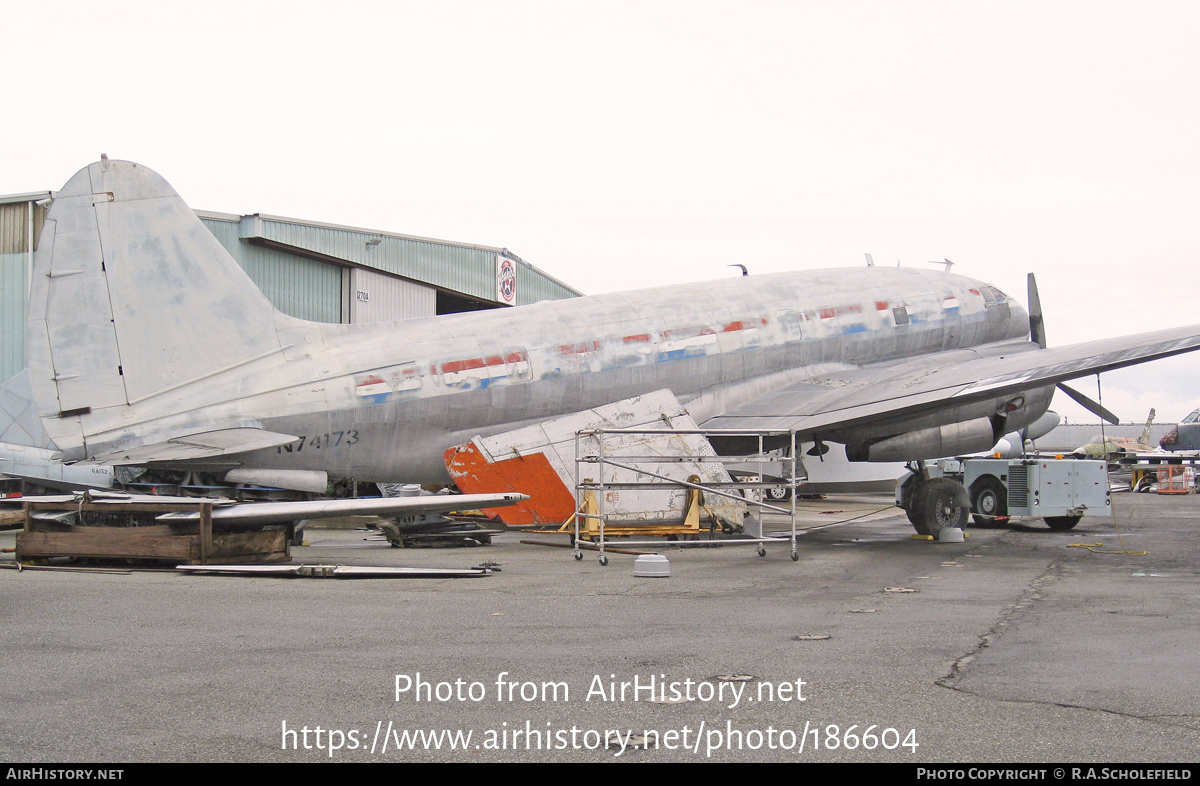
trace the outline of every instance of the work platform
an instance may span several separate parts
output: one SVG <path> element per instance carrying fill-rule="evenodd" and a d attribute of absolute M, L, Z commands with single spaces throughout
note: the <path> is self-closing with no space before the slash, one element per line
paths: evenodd
<path fill-rule="evenodd" d="M 686 547 L 704 545 L 721 534 L 720 543 L 754 545 L 760 557 L 766 555 L 766 544 L 790 543 L 792 560 L 797 560 L 795 493 L 788 493 L 788 508 L 763 500 L 769 490 L 779 487 L 780 479 L 765 480 L 769 468 L 792 489 L 804 478 L 796 457 L 799 444 L 795 432 L 662 428 L 579 429 L 575 436 L 576 510 L 559 531 L 573 529 L 574 559 L 583 559 L 579 541 L 588 540 L 597 546 L 599 564 L 607 565 L 606 543 L 620 536 L 623 546 Z M 766 512 L 789 516 L 790 537 L 764 536 L 762 515 Z M 730 440 L 754 446 L 746 455 L 718 455 L 710 443 L 711 438 Z M 638 536 L 652 536 L 655 540 L 626 540 Z M 728 468 L 737 464 L 741 474 L 732 474 Z M 779 452 L 777 443 L 785 440 L 787 449 Z"/>

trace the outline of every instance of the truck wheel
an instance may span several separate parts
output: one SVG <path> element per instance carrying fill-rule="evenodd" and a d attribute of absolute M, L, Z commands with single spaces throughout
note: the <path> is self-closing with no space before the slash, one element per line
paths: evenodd
<path fill-rule="evenodd" d="M 773 486 L 766 489 L 766 497 L 771 502 L 781 502 L 789 500 L 792 494 L 791 488 L 787 486 L 782 485 L 778 486 Z"/>
<path fill-rule="evenodd" d="M 1057 516 L 1045 517 L 1046 524 L 1053 530 L 1058 531 L 1066 531 L 1075 527 L 1082 518 L 1079 514 L 1072 516 Z"/>
<path fill-rule="evenodd" d="M 1007 490 L 998 478 L 992 475 L 982 475 L 971 487 L 971 507 L 977 523 L 989 523 L 998 517 L 1007 516 Z"/>

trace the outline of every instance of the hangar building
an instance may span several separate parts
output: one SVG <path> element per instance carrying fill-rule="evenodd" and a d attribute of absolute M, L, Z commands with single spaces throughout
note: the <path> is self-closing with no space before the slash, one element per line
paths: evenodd
<path fill-rule="evenodd" d="M 279 310 L 298 318 L 335 323 L 359 323 L 392 320 L 509 306 L 579 296 L 578 292 L 504 249 L 260 214 L 238 216 L 197 210 L 196 214 Z M 24 329 L 30 272 L 52 191 L 0 196 L 0 382 L 24 369 Z"/>

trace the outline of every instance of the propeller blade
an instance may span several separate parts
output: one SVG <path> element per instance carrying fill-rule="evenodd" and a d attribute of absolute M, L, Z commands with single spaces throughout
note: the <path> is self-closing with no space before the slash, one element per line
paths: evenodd
<path fill-rule="evenodd" d="M 1043 315 L 1034 274 L 1031 271 L 1028 275 L 1028 296 L 1030 335 L 1031 340 L 1042 348 L 1047 348 L 1047 343 Z"/>
<path fill-rule="evenodd" d="M 1119 418 L 1112 413 L 1097 402 L 1094 401 L 1084 394 L 1074 389 L 1063 383 L 1058 383 L 1057 388 L 1061 390 L 1071 398 L 1089 411 L 1107 421 L 1115 425 L 1119 423 Z"/>

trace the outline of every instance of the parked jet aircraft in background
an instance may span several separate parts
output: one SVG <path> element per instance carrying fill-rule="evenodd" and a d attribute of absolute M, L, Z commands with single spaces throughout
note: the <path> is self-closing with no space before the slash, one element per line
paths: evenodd
<path fill-rule="evenodd" d="M 1191 451 L 1200 450 L 1200 408 L 1188 414 L 1178 425 L 1167 432 L 1160 441 L 1160 447 L 1169 451 Z"/>
<path fill-rule="evenodd" d="M 1155 415 L 1155 408 L 1149 411 L 1147 420 L 1140 438 L 1120 437 L 1100 435 L 1096 435 L 1090 442 L 1075 449 L 1072 453 L 1079 458 L 1101 459 L 1112 461 L 1126 454 L 1148 453 L 1155 452 L 1159 449 L 1152 445 L 1151 429 Z"/>
<path fill-rule="evenodd" d="M 66 459 L 104 464 L 174 464 L 268 472 L 276 479 L 315 472 L 372 481 L 447 482 L 444 452 L 474 438 L 667 389 L 704 428 L 779 430 L 816 443 L 842 443 L 851 461 L 910 461 L 985 450 L 1003 435 L 1031 424 L 1046 411 L 1055 385 L 1074 378 L 1200 348 L 1200 325 L 1048 349 L 1031 277 L 1031 313 L 991 285 L 946 272 L 876 267 L 763 275 L 391 323 L 348 325 L 305 322 L 277 312 L 162 177 L 136 163 L 104 160 L 82 169 L 55 195 L 36 256 L 27 333 L 30 385 L 46 431 Z M 966 521 L 968 502 L 961 485 L 920 473 L 906 487 L 903 503 L 918 530 L 931 532 Z M 736 439 L 712 439 L 717 450 L 739 450 Z"/>

